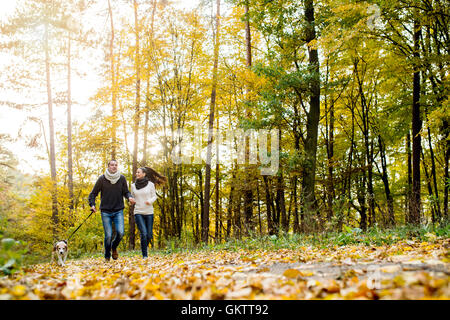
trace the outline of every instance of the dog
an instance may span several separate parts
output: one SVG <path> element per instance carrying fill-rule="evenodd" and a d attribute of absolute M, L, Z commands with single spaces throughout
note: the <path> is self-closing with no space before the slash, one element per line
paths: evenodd
<path fill-rule="evenodd" d="M 67 258 L 68 250 L 67 241 L 65 240 L 62 240 L 58 241 L 54 244 L 52 254 L 52 258 L 51 262 L 55 261 L 54 260 L 55 253 L 58 259 L 58 265 L 63 266 L 65 266 L 66 256 Z"/>

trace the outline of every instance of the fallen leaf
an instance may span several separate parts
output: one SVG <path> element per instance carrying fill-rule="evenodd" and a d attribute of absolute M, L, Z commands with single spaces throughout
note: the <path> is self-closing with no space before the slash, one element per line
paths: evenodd
<path fill-rule="evenodd" d="M 299 270 L 295 269 L 288 269 L 283 272 L 283 275 L 288 278 L 296 278 L 302 276 L 302 274 Z"/>

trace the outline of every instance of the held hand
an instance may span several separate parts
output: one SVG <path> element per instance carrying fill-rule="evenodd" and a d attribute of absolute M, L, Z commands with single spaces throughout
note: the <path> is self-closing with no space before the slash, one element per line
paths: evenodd
<path fill-rule="evenodd" d="M 129 200 L 130 204 L 135 204 L 136 202 L 134 198 L 130 197 Z"/>
<path fill-rule="evenodd" d="M 95 206 L 92 206 L 91 209 L 92 212 L 96 212 L 96 210 Z"/>

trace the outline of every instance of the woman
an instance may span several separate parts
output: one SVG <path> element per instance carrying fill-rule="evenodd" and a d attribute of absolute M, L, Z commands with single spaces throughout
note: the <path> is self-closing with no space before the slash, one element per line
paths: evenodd
<path fill-rule="evenodd" d="M 131 193 L 135 201 L 134 214 L 136 223 L 140 233 L 141 247 L 143 258 L 148 258 L 148 253 L 147 249 L 150 242 L 153 248 L 153 222 L 154 218 L 153 211 L 153 202 L 155 202 L 157 198 L 155 187 L 163 184 L 167 182 L 167 178 L 161 175 L 151 168 L 147 167 L 142 167 L 136 170 L 136 180 L 131 187 Z"/>

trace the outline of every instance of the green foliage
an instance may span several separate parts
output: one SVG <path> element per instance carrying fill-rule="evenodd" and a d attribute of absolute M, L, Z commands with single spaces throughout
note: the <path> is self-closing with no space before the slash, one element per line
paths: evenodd
<path fill-rule="evenodd" d="M 21 241 L 17 241 L 11 238 L 2 238 L 0 242 L 0 272 L 6 275 L 10 275 L 18 270 L 22 264 L 23 260 L 23 255 L 26 251 Z"/>
<path fill-rule="evenodd" d="M 418 226 L 420 227 L 410 225 L 397 227 L 389 229 L 384 229 L 377 227 L 373 227 L 364 232 L 359 228 L 353 228 L 343 225 L 344 232 L 334 232 L 320 233 L 315 235 L 309 234 L 288 234 L 281 232 L 277 235 L 254 235 L 250 237 L 245 237 L 241 239 L 231 239 L 221 244 L 192 246 L 186 247 L 173 247 L 166 252 L 170 253 L 197 250 L 221 250 L 238 251 L 242 249 L 247 250 L 267 250 L 290 249 L 297 249 L 303 246 L 308 246 L 329 247 L 359 244 L 369 246 L 379 246 L 385 244 L 393 244 L 399 241 L 404 240 L 414 239 L 422 241 L 430 241 L 430 234 L 446 239 L 450 237 L 450 224 L 434 227 L 432 225 Z"/>
<path fill-rule="evenodd" d="M 371 245 L 375 245 L 392 244 L 400 240 L 415 239 L 423 241 L 429 241 L 430 239 L 429 234 L 433 234 L 438 237 L 447 238 L 450 236 L 450 228 L 449 224 L 438 227 L 434 227 L 431 224 L 417 227 L 410 225 L 395 227 L 397 228 L 385 229 L 379 228 L 378 226 L 372 227 L 365 232 L 358 228 L 351 228 L 344 225 L 344 232 L 340 233 L 332 233 L 324 237 L 322 241 L 328 241 L 336 245 L 358 244 Z"/>

